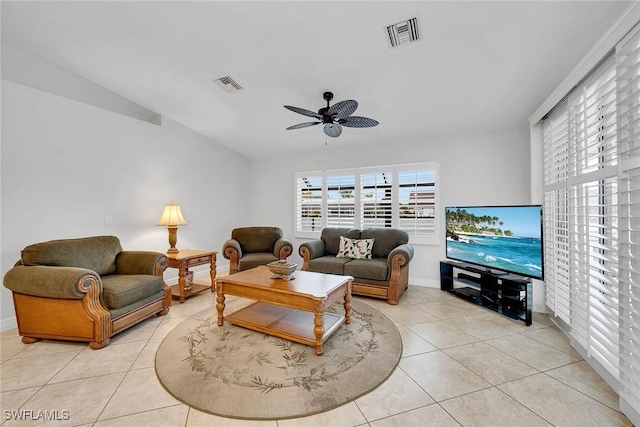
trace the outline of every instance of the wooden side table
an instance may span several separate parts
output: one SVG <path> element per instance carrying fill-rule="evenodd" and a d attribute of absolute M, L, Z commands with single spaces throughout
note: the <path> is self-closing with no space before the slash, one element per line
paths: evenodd
<path fill-rule="evenodd" d="M 178 299 L 182 304 L 186 298 L 209 289 L 215 293 L 214 281 L 216 276 L 216 260 L 217 252 L 213 251 L 204 251 L 188 249 L 183 249 L 176 253 L 167 253 L 168 263 L 168 267 L 178 269 L 179 273 L 178 284 L 171 286 L 172 297 Z M 186 278 L 189 272 L 189 268 L 193 266 L 210 264 L 210 271 L 211 285 L 193 282 L 190 289 L 185 290 Z"/>

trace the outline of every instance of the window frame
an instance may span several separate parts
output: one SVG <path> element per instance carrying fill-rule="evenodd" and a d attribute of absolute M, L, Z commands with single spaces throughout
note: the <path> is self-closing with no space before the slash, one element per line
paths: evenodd
<path fill-rule="evenodd" d="M 329 210 L 329 182 L 331 178 L 353 176 L 354 189 L 353 200 L 354 207 L 353 228 L 368 228 L 363 225 L 363 188 L 362 179 L 364 175 L 375 173 L 387 173 L 391 175 L 391 227 L 400 229 L 400 211 L 401 195 L 399 178 L 400 174 L 409 172 L 418 174 L 424 171 L 429 177 L 433 176 L 433 182 L 422 182 L 417 179 L 414 185 L 418 188 L 431 185 L 433 194 L 432 203 L 433 207 L 431 213 L 432 225 L 424 227 L 432 232 L 425 234 L 417 233 L 404 227 L 409 234 L 410 243 L 425 245 L 439 245 L 441 241 L 441 228 L 439 194 L 439 162 L 432 161 L 418 163 L 393 165 L 305 171 L 295 173 L 294 186 L 295 195 L 294 210 L 294 229 L 296 238 L 319 238 L 323 228 L 337 225 L 330 225 Z M 322 179 L 321 213 L 319 217 L 320 224 L 315 226 L 313 230 L 304 230 L 302 225 L 301 210 L 301 192 L 299 184 L 300 180 L 306 178 Z M 351 222 L 340 226 L 351 227 Z"/>

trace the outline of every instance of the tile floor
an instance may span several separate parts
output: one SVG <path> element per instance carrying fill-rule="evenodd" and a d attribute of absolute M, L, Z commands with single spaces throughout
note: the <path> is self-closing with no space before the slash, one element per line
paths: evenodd
<path fill-rule="evenodd" d="M 396 323 L 403 339 L 403 356 L 398 367 L 388 380 L 371 393 L 331 411 L 305 418 L 278 421 L 250 422 L 217 417 L 188 407 L 170 396 L 158 382 L 154 370 L 155 351 L 166 334 L 187 317 L 213 305 L 212 293 L 206 292 L 174 306 L 167 316 L 150 319 L 113 338 L 109 346 L 100 350 L 90 350 L 86 344 L 45 341 L 23 345 L 15 329 L 1 334 L 0 405 L 2 426 L 47 425 L 43 423 L 6 419 L 6 410 L 68 410 L 68 419 L 48 423 L 57 426 L 273 426 L 369 426 L 373 427 L 452 426 L 632 426 L 618 410 L 618 397 L 569 345 L 566 337 L 545 315 L 535 314 L 533 326 L 529 327 L 445 293 L 437 289 L 411 286 L 395 307 L 383 301 L 367 298 L 359 298 L 379 308 Z"/>

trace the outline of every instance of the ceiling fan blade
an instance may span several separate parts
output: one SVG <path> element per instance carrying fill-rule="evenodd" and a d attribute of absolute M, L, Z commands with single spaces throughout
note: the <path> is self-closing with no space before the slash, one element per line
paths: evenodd
<path fill-rule="evenodd" d="M 291 130 L 303 128 L 308 127 L 322 123 L 323 122 L 303 122 L 305 123 L 300 123 L 286 128 L 286 130 Z"/>
<path fill-rule="evenodd" d="M 312 111 L 297 107 L 296 107 L 285 105 L 284 107 L 289 110 L 303 115 L 321 120 L 322 120 L 322 116 Z"/>
<path fill-rule="evenodd" d="M 340 136 L 342 132 L 342 128 L 340 124 L 336 123 L 328 123 L 324 125 L 323 130 L 326 135 L 334 138 Z"/>
<path fill-rule="evenodd" d="M 342 126 L 360 128 L 378 126 L 379 122 L 373 119 L 357 116 L 351 116 L 346 118 L 338 120 Z"/>
<path fill-rule="evenodd" d="M 330 107 L 328 111 L 329 115 L 337 119 L 343 119 L 349 116 L 354 113 L 358 106 L 357 101 L 353 100 L 346 100 L 337 103 Z"/>

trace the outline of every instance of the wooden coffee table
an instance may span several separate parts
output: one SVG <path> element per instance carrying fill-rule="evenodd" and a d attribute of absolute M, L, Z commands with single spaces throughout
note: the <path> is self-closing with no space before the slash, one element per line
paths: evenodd
<path fill-rule="evenodd" d="M 230 323 L 264 333 L 315 347 L 316 355 L 323 354 L 322 344 L 344 323 L 350 323 L 352 281 L 353 277 L 302 271 L 294 271 L 294 280 L 271 279 L 272 274 L 266 265 L 215 279 L 218 325 L 222 326 L 225 320 Z M 223 314 L 225 306 L 225 295 L 232 295 L 257 301 L 251 305 L 225 316 Z M 345 316 L 324 312 L 328 307 L 344 297 Z"/>

